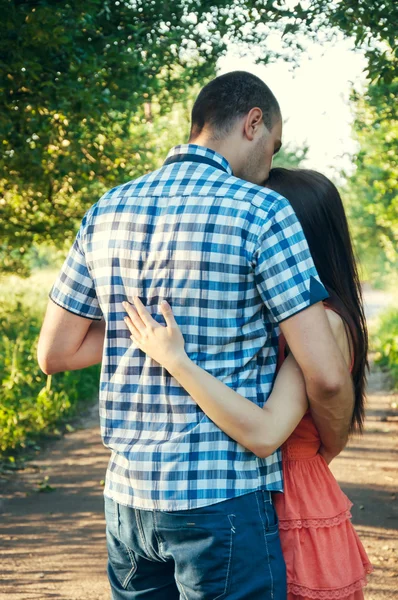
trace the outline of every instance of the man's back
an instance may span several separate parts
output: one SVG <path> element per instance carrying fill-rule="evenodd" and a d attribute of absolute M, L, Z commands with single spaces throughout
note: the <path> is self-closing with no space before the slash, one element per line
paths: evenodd
<path fill-rule="evenodd" d="M 184 335 L 187 352 L 196 363 L 254 402 L 262 405 L 270 392 L 275 371 L 277 342 L 277 323 L 320 299 L 310 297 L 308 281 L 316 275 L 304 238 L 289 204 L 278 194 L 233 177 L 228 162 L 216 153 L 197 146 L 190 145 L 173 149 L 164 168 L 110 191 L 87 213 L 64 271 L 64 279 L 54 285 L 51 298 L 62 306 L 69 307 L 67 278 L 80 278 L 85 299 L 84 311 L 89 318 L 105 317 L 106 329 L 100 395 L 101 430 L 104 443 L 112 449 L 104 493 L 121 503 L 141 508 L 173 510 L 198 507 L 259 489 L 282 490 L 280 453 L 266 459 L 259 459 L 227 436 L 210 421 L 180 386 L 166 371 L 131 344 L 124 318 L 123 301 L 139 296 L 155 318 L 161 319 L 158 309 L 161 300 L 168 300 Z M 300 273 L 296 267 L 301 252 Z M 293 246 L 296 259 L 291 260 Z"/>
<path fill-rule="evenodd" d="M 183 333 L 189 356 L 202 367 L 260 406 L 267 399 L 275 373 L 278 323 L 294 355 L 302 370 L 310 402 L 315 400 L 322 417 L 329 415 L 335 398 L 340 408 L 353 390 L 321 305 L 305 310 L 328 296 L 316 272 L 301 226 L 288 202 L 277 194 L 247 182 L 261 184 L 268 179 L 273 157 L 282 145 L 282 118 L 278 101 L 263 81 L 249 73 L 237 71 L 213 79 L 200 91 L 192 110 L 190 144 L 173 149 L 160 171 L 110 191 L 88 211 L 53 289 L 40 336 L 38 359 L 47 374 L 99 363 L 103 349 L 100 394 L 101 429 L 104 442 L 112 449 L 104 490 L 109 580 L 113 599 L 190 600 L 233 597 L 237 600 L 268 600 L 287 597 L 286 574 L 271 491 L 283 489 L 280 454 L 261 460 L 224 434 L 201 411 L 173 378 L 131 344 L 122 303 L 138 294 L 155 318 L 160 319 L 158 305 L 163 298 L 169 301 Z M 91 323 L 105 317 L 105 341 L 103 323 Z"/>

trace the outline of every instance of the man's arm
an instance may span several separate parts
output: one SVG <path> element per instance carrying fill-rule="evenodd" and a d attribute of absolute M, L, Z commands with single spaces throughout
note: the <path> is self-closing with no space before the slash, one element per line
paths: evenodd
<path fill-rule="evenodd" d="M 339 454 L 346 445 L 353 412 L 354 396 L 352 381 L 347 364 L 347 358 L 343 354 L 336 340 L 345 336 L 344 326 L 341 319 L 329 319 L 322 303 L 318 303 L 282 322 L 280 327 L 289 347 L 301 369 L 305 380 L 307 393 L 313 418 L 319 432 L 324 449 L 328 455 L 333 456 Z"/>
<path fill-rule="evenodd" d="M 37 353 L 39 365 L 43 372 L 47 374 L 52 374 L 63 371 L 81 369 L 101 362 L 105 331 L 105 320 L 92 320 L 75 314 L 60 307 L 51 300 L 49 300 L 46 313 L 40 334 Z"/>
<path fill-rule="evenodd" d="M 66 258 L 59 274 L 50 292 L 50 298 L 40 335 L 38 349 L 38 361 L 41 368 L 45 373 L 50 374 L 62 371 L 81 369 L 101 362 L 105 329 L 102 310 L 99 304 L 94 283 L 86 262 L 84 238 L 90 209 L 83 218 L 81 226 Z"/>
<path fill-rule="evenodd" d="M 346 444 L 353 406 L 353 392 L 350 374 L 333 335 L 322 303 L 328 296 L 316 270 L 301 226 L 292 208 L 285 199 L 277 195 L 273 205 L 273 211 L 265 219 L 253 258 L 253 263 L 257 288 L 268 311 L 268 317 L 279 325 L 295 358 L 303 373 L 311 410 L 325 449 L 330 454 L 338 454 Z"/>

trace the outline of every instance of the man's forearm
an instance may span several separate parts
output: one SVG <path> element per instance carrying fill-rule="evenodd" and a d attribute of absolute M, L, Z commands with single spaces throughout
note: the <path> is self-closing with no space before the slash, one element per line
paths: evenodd
<path fill-rule="evenodd" d="M 351 377 L 347 368 L 347 374 L 346 379 L 337 390 L 328 392 L 310 383 L 307 386 L 307 392 L 312 416 L 321 438 L 322 444 L 327 453 L 333 455 L 339 454 L 344 448 L 347 442 L 351 424 L 354 402 L 354 391 Z"/>
<path fill-rule="evenodd" d="M 354 406 L 354 395 L 352 381 L 349 369 L 351 362 L 350 349 L 345 326 L 343 320 L 331 310 L 326 312 L 322 304 L 319 303 L 281 323 L 281 328 L 290 350 L 293 354 L 303 373 L 312 416 L 319 432 L 323 446 L 328 453 L 336 455 L 342 450 L 347 442 Z"/>

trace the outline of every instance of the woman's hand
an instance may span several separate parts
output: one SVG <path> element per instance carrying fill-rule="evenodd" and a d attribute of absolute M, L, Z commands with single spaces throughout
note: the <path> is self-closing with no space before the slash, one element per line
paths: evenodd
<path fill-rule="evenodd" d="M 180 330 L 175 320 L 171 307 L 166 301 L 162 301 L 161 305 L 161 312 L 166 322 L 166 327 L 154 320 L 139 298 L 135 296 L 134 301 L 135 307 L 126 301 L 122 303 L 129 316 L 124 318 L 124 320 L 131 334 L 131 338 L 136 345 L 140 349 L 165 368 L 172 374 L 175 367 L 188 358 L 184 349 L 184 339 Z"/>

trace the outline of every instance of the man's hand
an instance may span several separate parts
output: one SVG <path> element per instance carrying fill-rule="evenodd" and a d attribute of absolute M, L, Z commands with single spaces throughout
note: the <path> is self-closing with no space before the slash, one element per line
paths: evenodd
<path fill-rule="evenodd" d="M 105 332 L 105 321 L 93 320 L 82 317 L 66 310 L 49 300 L 46 313 L 40 334 L 37 355 L 40 368 L 47 374 L 51 374 L 63 371 L 81 369 L 101 362 Z"/>

